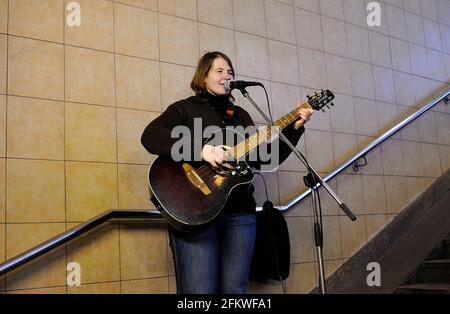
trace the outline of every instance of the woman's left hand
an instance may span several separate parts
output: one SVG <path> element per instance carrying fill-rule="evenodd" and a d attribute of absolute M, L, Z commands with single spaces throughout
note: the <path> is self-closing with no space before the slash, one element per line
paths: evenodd
<path fill-rule="evenodd" d="M 299 101 L 296 106 L 297 107 L 297 111 L 299 114 L 301 118 L 295 122 L 294 127 L 297 130 L 307 122 L 308 122 L 311 117 L 313 113 L 313 109 L 310 108 L 306 108 L 302 107 L 302 103 Z"/>

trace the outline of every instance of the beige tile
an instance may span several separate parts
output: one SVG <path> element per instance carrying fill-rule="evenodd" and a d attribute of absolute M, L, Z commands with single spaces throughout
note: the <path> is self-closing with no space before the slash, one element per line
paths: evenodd
<path fill-rule="evenodd" d="M 318 13 L 320 12 L 320 2 L 315 0 L 293 0 L 293 5 L 296 7 L 308 10 L 313 12 Z"/>
<path fill-rule="evenodd" d="M 8 47 L 8 92 L 9 94 L 60 100 L 64 100 L 64 50 L 63 45 L 23 38 L 15 37 L 10 37 Z"/>
<path fill-rule="evenodd" d="M 159 62 L 116 55 L 116 106 L 121 107 L 157 111 L 161 111 L 160 73 Z"/>
<path fill-rule="evenodd" d="M 66 294 L 66 287 L 52 287 L 50 288 L 43 288 L 29 289 L 11 290 L 6 293 L 8 294 L 57 294 Z"/>
<path fill-rule="evenodd" d="M 386 226 L 388 222 L 388 216 L 386 215 L 366 215 L 365 218 L 366 225 L 367 237 L 368 240 L 372 238 Z"/>
<path fill-rule="evenodd" d="M 270 79 L 274 81 L 296 85 L 300 84 L 299 83 L 299 76 L 297 56 L 297 51 L 296 46 L 291 45 L 275 41 L 269 40 L 268 45 L 269 61 L 269 65 Z"/>
<path fill-rule="evenodd" d="M 7 73 L 7 59 L 8 61 L 7 54 L 7 36 L 2 34 L 0 34 L 0 93 L 2 94 L 6 94 L 6 85 L 7 79 L 6 81 Z"/>
<path fill-rule="evenodd" d="M 332 131 L 336 132 L 340 132 L 356 134 L 356 130 L 354 101 L 353 97 L 345 95 L 335 93 L 335 100 L 332 102 L 335 104 L 334 108 L 330 111 L 331 125 Z"/>
<path fill-rule="evenodd" d="M 148 174 L 149 166 L 133 165 L 119 165 L 118 168 L 119 200 L 119 208 L 130 209 L 155 209 L 154 205 L 149 201 Z"/>
<path fill-rule="evenodd" d="M 6 96 L 2 95 L 0 95 L 0 157 L 5 157 L 6 155 Z"/>
<path fill-rule="evenodd" d="M 287 293 L 303 294 L 307 294 L 317 286 L 317 274 L 315 266 L 315 263 L 302 263 L 300 264 L 291 264 L 290 275 L 286 281 Z"/>
<path fill-rule="evenodd" d="M 373 66 L 373 77 L 375 89 L 375 96 L 378 101 L 382 101 L 392 103 L 396 103 L 395 86 L 394 80 L 393 71 L 381 67 Z"/>
<path fill-rule="evenodd" d="M 394 104 L 391 104 L 383 102 L 377 102 L 377 108 L 379 129 L 380 133 L 383 133 L 387 131 L 396 125 L 399 121 L 398 110 L 398 106 Z M 399 137 L 399 136 L 398 132 L 394 137 L 394 138 Z"/>
<path fill-rule="evenodd" d="M 356 60 L 369 63 L 371 62 L 371 59 L 368 33 L 367 29 L 352 25 L 353 24 L 346 24 L 347 38 L 349 50 L 349 57 Z"/>
<path fill-rule="evenodd" d="M 385 185 L 386 193 L 387 211 L 389 214 L 401 212 L 408 204 L 407 190 L 405 177 L 397 176 L 384 176 Z"/>
<path fill-rule="evenodd" d="M 342 266 L 342 262 L 343 263 L 341 259 L 335 259 L 337 260 L 332 260 L 324 261 L 325 275 L 327 278 L 332 275 L 335 271 L 339 269 L 340 266 Z"/>
<path fill-rule="evenodd" d="M 193 20 L 197 20 L 197 0 L 158 0 L 158 11 L 167 14 L 182 17 Z"/>
<path fill-rule="evenodd" d="M 361 174 L 375 174 L 382 175 L 384 174 L 383 165 L 383 159 L 380 145 L 372 150 L 366 155 L 367 165 L 360 168 Z M 368 145 L 377 139 L 374 137 L 358 136 L 358 149 L 359 151 L 363 149 Z M 359 163 L 363 163 L 362 159 Z"/>
<path fill-rule="evenodd" d="M 424 18 L 423 20 L 426 45 L 429 49 L 430 48 L 440 51 L 442 50 L 442 45 L 439 27 L 439 23 Z"/>
<path fill-rule="evenodd" d="M 140 279 L 154 277 L 168 276 L 167 262 L 168 264 L 167 255 L 168 246 L 167 248 L 166 228 L 165 224 L 157 223 L 136 223 L 122 224 L 120 232 L 121 276 L 121 280 Z"/>
<path fill-rule="evenodd" d="M 420 140 L 424 142 L 435 143 L 437 143 L 437 134 L 436 121 L 435 114 L 433 111 L 429 111 L 424 114 L 418 119 L 419 129 Z"/>
<path fill-rule="evenodd" d="M 159 59 L 158 36 L 158 17 L 157 13 L 142 9 L 118 4 L 115 4 L 115 51 L 118 53 L 134 56 L 152 59 Z"/>
<path fill-rule="evenodd" d="M 156 2 L 159 0 L 115 0 L 115 2 L 126 4 L 137 7 L 152 10 L 156 12 L 158 3 Z"/>
<path fill-rule="evenodd" d="M 8 211 L 6 217 L 7 221 L 12 223 L 21 222 L 63 222 L 65 218 L 65 201 L 64 178 L 64 161 L 22 160 L 8 159 L 7 168 L 7 195 L 6 193 Z"/>
<path fill-rule="evenodd" d="M 238 32 L 235 33 L 236 41 L 236 53 L 238 74 L 265 79 L 269 79 L 269 56 L 266 39 L 252 35 Z"/>
<path fill-rule="evenodd" d="M 345 21 L 359 26 L 362 27 L 367 28 L 367 14 L 365 2 L 358 0 L 344 0 L 344 15 Z"/>
<path fill-rule="evenodd" d="M 267 0 L 263 3 L 265 3 L 266 22 L 267 36 L 268 38 L 293 44 L 296 44 L 295 26 L 294 19 L 294 15 L 293 11 L 292 6 L 284 4 L 271 0 Z"/>
<path fill-rule="evenodd" d="M 233 0 L 233 8 L 234 26 L 235 30 L 261 36 L 266 37 L 266 28 L 265 13 L 264 0 L 249 1 Z"/>
<path fill-rule="evenodd" d="M 437 125 L 437 129 L 438 143 L 441 144 L 450 145 L 450 115 L 441 113 L 435 113 L 436 121 Z"/>
<path fill-rule="evenodd" d="M 51 159 L 64 160 L 64 103 L 60 102 L 19 97 L 8 97 L 8 114 L 7 145 L 8 157 L 47 159 Z"/>
<path fill-rule="evenodd" d="M 163 61 L 190 66 L 197 66 L 199 55 L 198 23 L 171 16 L 160 14 L 159 19 L 160 59 Z"/>
<path fill-rule="evenodd" d="M 340 174 L 337 178 L 337 192 L 339 196 L 342 200 L 351 210 L 355 215 L 361 214 L 365 214 L 365 209 L 363 197 L 363 190 L 362 185 L 361 176 L 357 174 Z"/>
<path fill-rule="evenodd" d="M 351 71 L 350 64 L 349 60 L 339 57 L 332 55 L 325 54 L 327 72 L 328 88 L 334 92 L 348 95 L 352 95 Z"/>
<path fill-rule="evenodd" d="M 405 18 L 404 11 L 401 9 L 393 6 L 387 5 L 386 8 L 387 23 L 388 31 L 389 35 L 402 39 L 407 39 L 407 34 Z"/>
<path fill-rule="evenodd" d="M 412 202 L 419 196 L 423 193 L 426 187 L 425 188 L 425 183 L 424 178 L 416 177 L 406 177 L 405 180 L 406 180 L 407 192 L 408 200 L 410 203 Z"/>
<path fill-rule="evenodd" d="M 440 162 L 439 150 L 439 146 L 435 144 L 420 143 L 421 147 L 421 151 L 423 164 L 423 175 L 427 177 L 431 177 L 435 178 L 440 176 L 442 174 Z"/>
<path fill-rule="evenodd" d="M 406 126 L 402 129 L 401 129 L 399 133 L 401 137 L 401 139 L 405 140 L 414 141 L 418 141 L 420 140 L 420 136 L 419 123 L 416 121 Z M 418 108 L 411 107 L 399 106 L 399 114 L 402 120 L 405 119 L 418 110 L 416 109 Z"/>
<path fill-rule="evenodd" d="M 326 76 L 326 70 L 324 54 L 321 52 L 304 48 L 299 48 L 298 51 L 299 68 L 300 74 L 300 85 L 309 87 L 314 88 L 323 88 L 327 85 Z"/>
<path fill-rule="evenodd" d="M 2 158 L 0 158 L 0 223 L 4 223 L 6 218 L 5 215 L 6 198 L 5 194 L 6 190 L 6 159 Z M 0 260 L 2 255 L 0 253 Z"/>
<path fill-rule="evenodd" d="M 340 216 L 341 232 L 343 252 L 343 257 L 350 257 L 355 253 L 365 244 L 366 240 L 365 221 L 364 216 L 359 216 L 356 221 L 352 221 L 346 216 Z"/>
<path fill-rule="evenodd" d="M 233 19 L 232 0 L 197 0 L 198 12 L 198 21 L 219 26 L 227 28 L 233 28 Z"/>
<path fill-rule="evenodd" d="M 296 263 L 314 261 L 314 256 L 315 250 L 313 234 L 313 221 L 311 217 L 287 217 L 286 220 L 288 225 L 289 235 L 290 241 L 291 253 L 290 259 L 291 263 Z"/>
<path fill-rule="evenodd" d="M 437 21 L 438 19 L 438 15 L 437 8 L 435 0 L 420 0 L 420 10 L 423 17 Z"/>
<path fill-rule="evenodd" d="M 118 149 L 118 161 L 121 163 L 150 164 L 154 159 L 144 148 L 141 143 L 140 140 L 142 133 L 145 128 L 152 120 L 158 116 L 159 114 L 142 111 L 123 109 L 117 109 L 117 127 Z"/>
<path fill-rule="evenodd" d="M 368 214 L 383 214 L 387 212 L 386 198 L 384 182 L 383 176 L 371 175 L 362 175 L 361 177 L 362 181 L 363 195 L 365 207 L 365 212 Z"/>
<path fill-rule="evenodd" d="M 116 141 L 116 118 L 115 109 L 111 107 L 78 104 L 72 103 L 66 103 L 66 156 L 69 160 L 117 162 Z"/>
<path fill-rule="evenodd" d="M 300 46 L 322 51 L 323 49 L 323 45 L 322 28 L 321 24 L 320 15 L 304 10 L 298 9 L 294 9 L 297 40 L 297 45 Z"/>
<path fill-rule="evenodd" d="M 303 176 L 307 174 L 303 172 L 298 172 L 278 171 L 279 194 L 280 198 L 280 204 L 285 204 L 306 190 L 306 189 L 303 183 Z M 287 216 L 311 216 L 310 204 L 309 200 L 304 200 L 298 205 L 293 208 L 286 213 Z"/>
<path fill-rule="evenodd" d="M 267 123 L 266 121 L 255 108 L 248 100 L 244 98 L 240 92 L 235 90 L 233 95 L 237 101 L 236 104 L 241 107 L 249 113 L 254 123 L 259 123 L 265 126 Z M 256 87 L 250 88 L 248 89 L 254 101 L 258 104 L 263 104 L 262 109 L 268 116 L 266 95 L 265 94 L 264 89 Z M 281 109 L 283 112 L 280 114 L 284 115 L 293 110 L 296 102 L 294 101 L 287 101 L 284 105 L 286 106 Z M 258 81 L 264 85 L 267 91 L 270 100 L 272 96 L 271 89 L 272 84 L 268 81 L 260 79 L 256 81 Z M 256 80 L 253 78 L 240 75 L 235 79 L 242 80 Z M 283 99 L 287 99 L 285 98 L 291 99 L 291 94 L 287 94 Z M 297 87 L 292 88 L 294 94 Z"/>
<path fill-rule="evenodd" d="M 424 29 L 422 17 L 419 16 L 408 12 L 405 12 L 405 18 L 408 41 L 412 42 L 419 45 L 424 46 L 426 46 Z"/>
<path fill-rule="evenodd" d="M 393 69 L 400 71 L 411 72 L 411 63 L 408 42 L 391 37 L 390 39 L 391 55 Z"/>
<path fill-rule="evenodd" d="M 121 283 L 122 289 L 122 293 L 127 294 L 169 294 L 169 281 L 168 277 L 161 277 L 163 278 L 148 279 L 142 280 L 122 281 Z"/>
<path fill-rule="evenodd" d="M 77 287 L 78 286 L 70 287 L 68 289 L 68 293 L 71 294 L 120 294 L 121 292 L 121 284 L 118 280 L 117 282 L 98 283 L 94 284 L 82 284 L 81 286 Z"/>
<path fill-rule="evenodd" d="M 420 155 L 421 149 L 421 143 L 405 141 L 402 141 L 401 144 L 402 147 L 403 163 L 404 174 L 408 176 L 423 176 L 424 171 L 423 168 L 423 163 L 421 153 Z"/>
<path fill-rule="evenodd" d="M 403 0 L 405 11 L 414 13 L 415 14 L 419 15 L 421 14 L 420 7 L 420 1 L 418 0 Z"/>
<path fill-rule="evenodd" d="M 114 88 L 114 54 L 73 47 L 67 47 L 65 54 L 65 92 L 66 100 L 77 102 L 99 104 L 114 106 L 115 101 Z"/>
<path fill-rule="evenodd" d="M 343 0 L 332 1 L 324 0 L 320 0 L 321 13 L 326 16 L 341 20 L 344 20 L 344 5 Z"/>
<path fill-rule="evenodd" d="M 330 216 L 326 217 L 323 217 L 323 259 L 334 259 L 342 257 L 342 246 L 340 226 L 340 216 Z"/>
<path fill-rule="evenodd" d="M 114 51 L 114 40 L 113 19 L 114 15 L 113 2 L 102 0 L 80 0 L 79 3 L 81 10 L 81 26 L 70 26 L 65 22 L 65 43 L 71 45 L 97 49 L 112 52 Z M 69 0 L 65 0 L 65 8 L 71 1 Z M 67 10 L 65 15 L 67 16 L 68 12 Z"/>
<path fill-rule="evenodd" d="M 377 110 L 376 103 L 375 101 L 362 98 L 355 97 L 354 100 L 356 125 L 357 133 L 361 135 L 374 136 L 378 135 L 379 131 L 378 125 Z"/>
<path fill-rule="evenodd" d="M 267 185 L 268 195 L 269 200 L 275 205 L 280 205 L 279 198 L 278 181 L 278 177 L 276 172 L 270 172 L 266 173 L 263 173 L 264 178 Z M 262 206 L 267 199 L 265 191 L 264 183 L 260 175 L 256 175 L 254 179 L 253 184 L 255 188 L 254 196 L 257 204 L 257 206 Z"/>
<path fill-rule="evenodd" d="M 352 87 L 353 95 L 356 96 L 363 97 L 371 99 L 375 99 L 374 84 L 372 72 L 372 68 L 369 64 L 353 61 L 352 60 L 350 64 L 351 68 L 351 73 Z"/>
<path fill-rule="evenodd" d="M 164 110 L 171 104 L 179 100 L 187 98 L 195 93 L 190 89 L 190 83 L 195 73 L 195 69 L 191 67 L 165 63 L 161 63 L 161 84 L 162 110 Z"/>
<path fill-rule="evenodd" d="M 334 216 L 338 215 L 342 212 L 335 200 L 328 192 L 325 188 L 319 188 L 320 204 L 321 202 L 322 212 L 323 216 Z M 328 185 L 332 191 L 337 191 L 337 177 L 327 182 Z M 323 178 L 324 178 L 326 174 L 324 173 L 319 173 L 319 175 Z M 311 211 L 311 215 L 313 215 L 313 211 Z"/>
<path fill-rule="evenodd" d="M 424 77 L 428 77 L 429 75 L 429 71 L 427 53 L 427 49 L 421 46 L 414 44 L 409 43 L 409 46 L 411 62 L 411 70 L 413 74 L 418 75 Z"/>
<path fill-rule="evenodd" d="M 76 239 L 67 245 L 67 263 L 77 262 L 80 266 L 81 285 L 93 283 L 112 281 L 116 281 L 120 279 L 119 234 L 119 224 L 107 223 L 89 233 L 81 238 Z"/>
<path fill-rule="evenodd" d="M 265 282 L 259 282 L 250 280 L 248 283 L 247 289 L 247 293 L 250 294 L 282 294 L 283 292 L 282 284 L 277 281 Z"/>
<path fill-rule="evenodd" d="M 307 134 L 304 135 L 306 140 L 306 144 L 307 158 L 311 161 L 311 165 L 316 168 L 320 172 L 330 172 L 334 167 L 334 158 L 333 151 L 332 138 L 331 133 L 322 131 L 309 130 Z M 321 145 L 317 145 L 318 142 Z"/>
<path fill-rule="evenodd" d="M 0 0 L 0 33 L 7 33 L 8 17 L 8 1 L 10 0 Z"/>
<path fill-rule="evenodd" d="M 448 21 L 450 19 L 450 15 L 449 13 L 450 5 L 445 1 L 439 0 L 436 2 L 438 14 L 438 19 L 440 23 L 447 24 L 448 26 L 448 22 L 445 21 Z"/>
<path fill-rule="evenodd" d="M 450 146 L 440 145 L 439 146 L 439 152 L 441 163 L 441 168 L 443 173 L 449 169 L 450 167 Z"/>
<path fill-rule="evenodd" d="M 207 52 L 214 51 L 220 51 L 226 54 L 230 59 L 233 64 L 236 64 L 236 59 L 234 33 L 232 30 L 230 30 L 210 25 L 201 23 L 199 23 L 200 56 Z"/>
<path fill-rule="evenodd" d="M 335 55 L 343 56 L 347 56 L 348 53 L 347 42 L 345 24 L 344 22 L 339 21 L 322 16 L 321 15 L 321 20 L 323 36 L 324 40 L 324 48 L 325 52 Z"/>
<path fill-rule="evenodd" d="M 6 243 L 5 241 L 6 237 L 5 239 L 6 233 L 5 235 L 6 229 L 6 225 L 2 223 L 1 225 L 0 223 L 0 240 L 2 244 L 0 247 L 0 262 L 4 262 L 6 258 L 6 248 L 4 244 Z M 0 280 L 0 291 L 4 290 L 3 283 L 3 275 Z"/>
<path fill-rule="evenodd" d="M 14 1 L 9 1 L 9 21 L 8 30 L 10 34 L 56 42 L 63 42 L 64 4 L 62 0 L 36 0 L 32 1 L 28 0 L 16 0 Z"/>
<path fill-rule="evenodd" d="M 384 142 L 381 146 L 381 150 L 383 162 L 384 175 L 404 175 L 403 163 L 402 142 L 397 140 L 392 140 L 388 139 L 388 140 Z"/>
<path fill-rule="evenodd" d="M 117 166 L 114 164 L 110 164 L 79 162 L 68 162 L 66 166 L 66 203 L 67 221 L 78 222 L 86 221 L 107 210 L 117 208 L 118 204 L 117 197 Z"/>
<path fill-rule="evenodd" d="M 400 72 L 394 71 L 395 90 L 397 103 L 401 105 L 410 106 L 415 106 L 416 100 L 415 101 L 414 86 L 413 81 L 411 75 Z"/>
<path fill-rule="evenodd" d="M 371 59 L 373 64 L 388 68 L 392 68 L 391 55 L 391 51 L 389 43 L 389 37 L 385 35 L 373 31 L 369 31 L 369 38 L 371 50 Z"/>
<path fill-rule="evenodd" d="M 358 149 L 358 145 L 357 136 L 352 134 L 338 133 L 332 133 L 333 148 L 334 154 L 334 161 L 336 167 L 340 165 L 357 153 Z M 348 171 L 354 171 L 349 169 Z"/>
<path fill-rule="evenodd" d="M 430 49 L 427 50 L 428 61 L 430 73 L 430 77 L 436 80 L 444 82 L 446 79 L 445 61 L 444 59 L 445 55 L 444 54 L 434 50 Z"/>
<path fill-rule="evenodd" d="M 66 282 L 66 264 L 65 248 L 62 247 L 46 254 L 9 273 L 6 278 L 6 286 L 7 290 L 27 289 L 60 286 L 64 286 Z M 53 223 L 49 224 L 41 223 L 35 224 L 8 224 L 6 231 L 6 258 L 10 259 L 27 250 L 64 232 L 64 223 Z"/>

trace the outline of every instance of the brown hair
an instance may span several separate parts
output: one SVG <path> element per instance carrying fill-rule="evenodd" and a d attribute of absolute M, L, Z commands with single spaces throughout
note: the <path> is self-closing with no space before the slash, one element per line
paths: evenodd
<path fill-rule="evenodd" d="M 223 53 L 218 51 L 209 52 L 204 54 L 199 61 L 195 74 L 191 82 L 190 88 L 194 91 L 197 96 L 206 90 L 205 84 L 205 80 L 208 74 L 211 69 L 213 63 L 216 58 L 223 58 L 227 62 L 230 67 L 232 71 L 233 77 L 235 72 L 231 60 Z"/>

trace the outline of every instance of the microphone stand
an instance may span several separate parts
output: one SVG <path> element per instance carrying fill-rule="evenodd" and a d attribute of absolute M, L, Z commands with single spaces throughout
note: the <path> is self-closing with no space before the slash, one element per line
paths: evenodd
<path fill-rule="evenodd" d="M 322 294 L 326 294 L 325 276 L 322 250 L 323 252 L 323 239 L 322 226 L 320 226 L 320 219 L 315 203 L 315 193 L 319 193 L 317 189 L 322 185 L 343 211 L 352 221 L 356 220 L 356 217 L 348 207 L 337 195 L 320 176 L 317 172 L 302 156 L 295 146 L 280 132 L 278 132 L 279 138 L 286 144 L 309 171 L 310 175 L 305 177 L 305 184 L 312 189 L 312 196 L 314 216 L 314 226 L 315 244 L 318 256 L 319 276 L 320 290 Z M 267 122 L 269 125 L 274 126 L 273 122 L 270 120 L 254 101 L 244 87 L 238 88 L 246 99 L 251 103 L 260 114 Z M 274 129 L 279 130 L 276 126 Z"/>

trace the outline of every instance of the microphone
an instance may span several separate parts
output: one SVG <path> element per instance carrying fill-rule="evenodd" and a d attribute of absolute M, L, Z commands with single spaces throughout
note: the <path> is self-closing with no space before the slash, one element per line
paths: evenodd
<path fill-rule="evenodd" d="M 263 84 L 259 82 L 243 81 L 239 80 L 231 81 L 233 80 L 228 80 L 223 84 L 225 89 L 227 92 L 231 92 L 234 89 L 239 89 L 241 90 L 247 87 L 254 86 L 263 86 Z"/>

